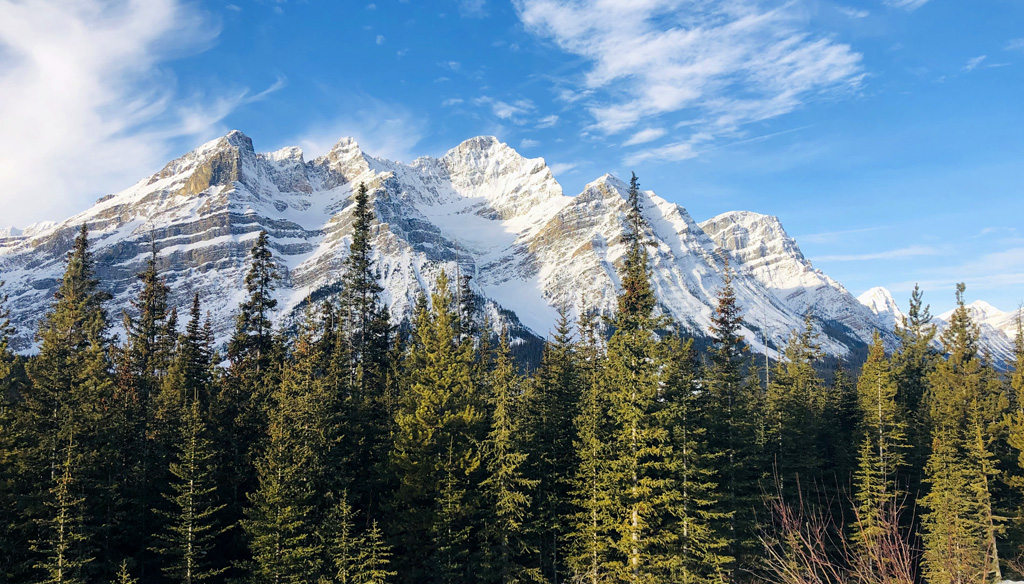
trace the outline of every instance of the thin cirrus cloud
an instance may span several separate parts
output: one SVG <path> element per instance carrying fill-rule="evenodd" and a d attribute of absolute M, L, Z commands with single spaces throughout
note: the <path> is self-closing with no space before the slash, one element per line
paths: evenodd
<path fill-rule="evenodd" d="M 177 0 L 152 0 L 111 4 L 100 0 L 40 0 L 30 3 L 0 2 L 0 105 L 0 203 L 4 207 L 3 221 L 16 224 L 43 219 L 89 203 L 94 196 L 126 187 L 147 172 L 155 170 L 177 147 L 177 141 L 211 137 L 221 130 L 218 123 L 236 109 L 261 98 L 285 85 L 283 78 L 266 90 L 255 94 L 243 88 L 220 96 L 198 91 L 183 95 L 175 89 L 176 78 L 160 65 L 172 59 L 208 49 L 220 33 L 219 25 L 208 14 Z"/>
<path fill-rule="evenodd" d="M 893 7 L 910 11 L 916 10 L 927 4 L 929 0 L 887 0 L 886 4 Z"/>
<path fill-rule="evenodd" d="M 942 251 L 934 247 L 914 245 L 906 247 L 874 253 L 856 254 L 824 255 L 813 259 L 814 261 L 825 262 L 873 261 L 880 260 L 898 260 L 918 258 L 918 257 L 939 255 Z"/>
<path fill-rule="evenodd" d="M 344 96 L 344 115 L 328 120 L 320 120 L 310 125 L 307 131 L 286 141 L 284 145 L 299 144 L 307 160 L 327 153 L 343 137 L 352 137 L 366 154 L 383 157 L 395 161 L 410 162 L 419 155 L 416 148 L 423 140 L 428 122 L 423 116 L 415 114 L 403 106 L 364 95 Z"/>
<path fill-rule="evenodd" d="M 658 139 L 664 136 L 668 132 L 662 128 L 648 128 L 635 133 L 622 145 L 629 146 L 647 143 Z"/>
<path fill-rule="evenodd" d="M 752 0 L 717 3 L 668 0 L 514 0 L 518 16 L 529 32 L 550 40 L 566 52 L 582 57 L 589 65 L 573 95 L 586 95 L 585 103 L 597 129 L 609 135 L 631 130 L 659 116 L 676 113 L 697 121 L 693 132 L 718 136 L 737 132 L 744 124 L 772 118 L 793 111 L 810 98 L 827 90 L 859 88 L 863 75 L 860 55 L 847 45 L 808 32 L 806 22 L 787 3 L 773 8 Z M 682 141 L 635 157 L 680 159 L 691 155 L 695 141 Z"/>
<path fill-rule="evenodd" d="M 986 55 L 982 55 L 977 57 L 972 58 L 967 61 L 963 68 L 964 72 L 970 72 L 974 70 L 982 64 L 982 63 L 987 57 Z"/>

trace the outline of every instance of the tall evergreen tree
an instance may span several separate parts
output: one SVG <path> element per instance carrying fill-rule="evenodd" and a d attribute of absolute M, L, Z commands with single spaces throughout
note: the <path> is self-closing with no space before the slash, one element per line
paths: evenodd
<path fill-rule="evenodd" d="M 742 325 L 741 308 L 737 303 L 731 267 L 726 262 L 723 285 L 717 293 L 717 304 L 710 329 L 712 342 L 710 366 L 705 374 L 706 384 L 705 397 L 706 415 L 702 422 L 707 430 L 707 449 L 722 456 L 716 463 L 721 484 L 719 504 L 716 509 L 728 519 L 721 523 L 726 527 L 727 555 L 737 560 L 731 567 L 731 580 L 738 580 L 742 569 L 751 569 L 756 562 L 760 546 L 757 536 L 754 511 L 760 499 L 753 419 L 752 401 L 744 375 L 748 348 L 739 332 Z"/>
<path fill-rule="evenodd" d="M 906 491 L 904 477 L 900 476 L 906 463 L 906 427 L 905 414 L 897 400 L 898 387 L 880 337 L 876 332 L 857 386 L 859 406 L 861 414 L 863 435 L 858 469 L 855 476 L 856 489 L 855 497 L 858 507 L 857 524 L 862 543 L 869 546 L 877 545 L 882 534 L 880 525 L 890 511 L 900 504 Z"/>
<path fill-rule="evenodd" d="M 529 387 L 525 402 L 526 435 L 529 441 L 529 476 L 538 482 L 533 499 L 533 514 L 535 519 L 536 543 L 542 575 L 545 580 L 557 584 L 566 572 L 565 557 L 561 552 L 566 543 L 572 511 L 570 492 L 577 459 L 574 444 L 577 440 L 575 418 L 579 410 L 582 391 L 582 382 L 577 361 L 579 356 L 568 311 L 562 307 L 553 336 L 545 345 L 540 366 Z"/>
<path fill-rule="evenodd" d="M 382 290 L 372 255 L 371 230 L 375 215 L 366 185 L 361 183 L 355 195 L 352 240 L 345 262 L 340 306 L 341 314 L 340 336 L 333 352 L 334 368 L 333 380 L 347 397 L 345 428 L 345 447 L 351 452 L 349 473 L 360 472 L 366 478 L 352 485 L 352 498 L 369 514 L 376 514 L 379 509 L 381 492 L 385 487 L 385 465 L 391 428 L 385 391 L 391 332 L 388 309 L 380 300 Z"/>
<path fill-rule="evenodd" d="M 333 476 L 332 451 L 337 442 L 333 393 L 324 389 L 314 335 L 314 319 L 308 311 L 294 353 L 271 399 L 266 445 L 256 465 L 259 486 L 250 497 L 252 503 L 243 526 L 248 535 L 254 563 L 253 575 L 260 582 L 305 582 L 314 580 L 324 572 L 324 525 L 332 496 L 341 493 L 333 489 L 339 477 Z"/>
<path fill-rule="evenodd" d="M 531 503 L 534 491 L 541 480 L 526 477 L 528 455 L 524 451 L 521 438 L 524 429 L 521 418 L 522 380 L 515 370 L 506 330 L 502 335 L 490 384 L 491 428 L 482 450 L 485 462 L 486 476 L 480 487 L 486 506 L 485 534 L 485 581 L 497 584 L 512 584 L 541 581 L 540 568 L 534 560 L 535 551 L 531 543 Z"/>
<path fill-rule="evenodd" d="M 191 584 L 207 581 L 225 571 L 226 567 L 220 561 L 220 554 L 214 554 L 216 536 L 224 529 L 218 522 L 218 514 L 225 506 L 217 502 L 214 467 L 217 457 L 203 419 L 202 407 L 196 390 L 186 407 L 178 449 L 169 467 L 172 478 L 169 491 L 163 494 L 170 503 L 170 509 L 161 513 L 165 524 L 157 542 L 156 551 L 166 557 L 162 570 L 176 581 Z"/>
<path fill-rule="evenodd" d="M 42 539 L 37 548 L 43 558 L 37 566 L 45 575 L 42 581 L 47 584 L 77 584 L 90 581 L 85 569 L 93 560 L 86 542 L 88 537 L 84 523 L 84 501 L 77 475 L 80 455 L 77 451 L 73 434 L 68 434 L 67 443 L 59 449 L 59 455 L 63 460 L 53 477 L 48 502 L 49 514 L 41 523 L 43 527 Z"/>
<path fill-rule="evenodd" d="M 996 538 L 1002 528 L 995 519 L 991 496 L 991 477 L 995 472 L 990 449 L 992 412 L 988 411 L 985 374 L 977 353 L 979 331 L 965 304 L 963 283 L 957 286 L 957 306 L 941 338 L 948 358 L 939 361 L 930 377 L 930 393 L 928 399 L 932 429 L 932 451 L 925 469 L 925 481 L 930 488 L 920 502 L 927 511 L 922 517 L 924 553 L 923 569 L 928 582 L 987 582 L 999 580 L 999 564 Z"/>
<path fill-rule="evenodd" d="M 283 348 L 275 335 L 271 318 L 278 304 L 273 294 L 280 276 L 275 263 L 266 231 L 261 231 L 250 252 L 251 264 L 245 278 L 246 297 L 235 317 L 235 329 L 227 348 L 228 367 L 213 407 L 218 442 L 224 445 L 221 483 L 227 496 L 225 514 L 226 524 L 233 524 L 243 519 L 249 496 L 257 489 L 255 464 L 263 445 L 268 424 L 270 397 L 279 380 Z M 224 552 L 236 562 L 246 559 L 246 546 L 240 531 L 232 534 L 232 543 Z"/>
<path fill-rule="evenodd" d="M 573 580 L 589 584 L 597 584 L 611 581 L 613 568 L 611 542 L 607 535 L 612 529 L 612 491 L 608 462 L 611 454 L 607 439 L 608 429 L 607 417 L 608 401 L 599 380 L 603 377 L 604 355 L 599 339 L 598 324 L 594 314 L 584 314 L 580 323 L 582 341 L 580 345 L 580 381 L 582 389 L 579 412 L 575 420 L 576 439 L 574 448 L 577 461 L 569 494 L 575 511 L 570 518 L 566 560 Z"/>
<path fill-rule="evenodd" d="M 25 567 L 27 551 L 21 543 L 25 534 L 18 498 L 19 479 L 16 469 L 17 450 L 20 441 L 17 433 L 22 430 L 15 425 L 15 409 L 19 395 L 18 381 L 20 365 L 9 344 L 15 330 L 10 320 L 10 313 L 7 307 L 7 296 L 3 290 L 3 282 L 0 280 L 0 556 L 7 559 L 0 568 L 0 584 L 9 584 L 24 576 L 21 572 Z"/>
<path fill-rule="evenodd" d="M 83 516 L 91 523 L 84 528 L 89 533 L 88 544 L 95 550 L 88 554 L 97 558 L 99 570 L 113 575 L 114 533 L 118 521 L 113 512 L 116 507 L 112 498 L 110 461 L 117 457 L 110 449 L 110 429 L 104 411 L 112 396 L 113 382 L 110 365 L 107 315 L 103 305 L 111 296 L 100 289 L 88 240 L 88 230 L 83 224 L 68 256 L 66 269 L 51 309 L 43 316 L 37 336 L 41 345 L 39 354 L 30 361 L 28 372 L 32 382 L 23 394 L 18 414 L 19 435 L 23 438 L 18 459 L 18 473 L 27 489 L 22 498 L 28 518 L 40 520 L 48 514 L 42 504 L 50 495 L 42 485 L 53 485 L 66 463 L 64 449 L 74 435 L 76 448 L 75 475 L 84 507 Z"/>
<path fill-rule="evenodd" d="M 404 366 L 409 374 L 409 382 L 396 417 L 396 432 L 391 462 L 400 482 L 392 506 L 390 517 L 396 538 L 396 557 L 402 561 L 397 571 L 404 582 L 432 579 L 448 582 L 468 577 L 470 567 L 464 557 L 468 540 L 468 519 L 476 514 L 477 504 L 469 487 L 479 482 L 481 460 L 478 444 L 484 437 L 484 405 L 472 380 L 473 351 L 471 345 L 457 342 L 456 318 L 447 277 L 442 270 L 428 311 L 424 303 L 419 303 L 412 343 Z"/>
<path fill-rule="evenodd" d="M 354 584 L 389 584 L 398 573 L 389 570 L 392 554 L 389 547 L 386 543 L 375 519 L 363 540 L 362 547 L 357 558 L 358 563 L 354 580 Z"/>

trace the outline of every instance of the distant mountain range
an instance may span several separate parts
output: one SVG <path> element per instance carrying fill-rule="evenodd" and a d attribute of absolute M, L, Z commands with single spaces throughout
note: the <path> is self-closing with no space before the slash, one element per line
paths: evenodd
<path fill-rule="evenodd" d="M 139 288 L 137 277 L 155 244 L 158 267 L 172 290 L 173 304 L 184 309 L 191 294 L 199 291 L 221 341 L 230 333 L 233 312 L 243 297 L 249 249 L 258 232 L 266 229 L 284 278 L 279 289 L 280 319 L 287 321 L 304 298 L 335 295 L 350 240 L 353 195 L 360 182 L 369 186 L 377 220 L 372 237 L 385 298 L 395 318 L 407 317 L 420 290 L 432 286 L 439 271 L 472 276 L 471 287 L 495 323 L 508 323 L 518 337 L 534 340 L 548 336 L 561 306 L 578 315 L 583 310 L 613 311 L 619 285 L 616 270 L 623 258 L 627 183 L 607 174 L 591 182 L 576 196 L 566 196 L 542 158 L 527 159 L 493 137 L 470 138 L 439 158 L 423 157 L 406 164 L 366 155 L 353 139 L 341 139 L 327 155 L 307 161 L 298 147 L 257 154 L 249 137 L 235 130 L 168 163 L 161 171 L 65 220 L 0 230 L 0 270 L 18 331 L 17 348 L 30 352 L 33 332 L 60 280 L 65 256 L 81 223 L 88 223 L 102 284 L 114 295 L 110 313 L 118 316 Z M 744 334 L 754 350 L 775 356 L 793 329 L 802 329 L 805 314 L 811 317 L 826 353 L 842 358 L 860 351 L 878 328 L 891 347 L 901 312 L 886 290 L 874 289 L 857 300 L 840 284 L 812 266 L 776 217 L 743 211 L 725 213 L 699 224 L 681 207 L 645 190 L 641 197 L 649 229 L 652 276 L 660 308 L 696 335 L 706 335 L 727 262 L 732 267 L 738 300 L 745 312 Z M 999 360 L 1010 356 L 1014 316 L 977 302 L 971 306 L 981 322 L 985 347 Z"/>

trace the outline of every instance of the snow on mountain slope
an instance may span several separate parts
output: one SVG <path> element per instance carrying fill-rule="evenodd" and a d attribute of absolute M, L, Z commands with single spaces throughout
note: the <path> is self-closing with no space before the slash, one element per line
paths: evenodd
<path fill-rule="evenodd" d="M 889 290 L 883 287 L 876 287 L 867 291 L 856 299 L 871 310 L 878 318 L 882 326 L 887 330 L 895 330 L 902 325 L 905 315 L 899 307 Z"/>
<path fill-rule="evenodd" d="M 967 305 L 972 321 L 979 326 L 981 352 L 989 354 L 996 362 L 1005 362 L 1012 360 L 1014 343 L 1017 333 L 1017 311 L 1004 312 L 985 302 L 979 300 Z M 904 314 L 889 291 L 883 287 L 876 287 L 863 294 L 857 299 L 876 314 L 881 324 L 889 330 L 895 330 L 902 325 Z M 938 338 L 946 327 L 954 311 L 950 310 L 931 319 L 936 326 L 938 333 L 935 344 L 937 348 L 942 348 Z"/>
<path fill-rule="evenodd" d="M 367 155 L 352 138 L 341 139 L 327 154 L 307 161 L 299 147 L 258 154 L 247 136 L 235 130 L 168 163 L 162 170 L 65 221 L 0 232 L 0 279 L 6 280 L 21 350 L 27 350 L 37 322 L 60 280 L 65 256 L 81 223 L 89 225 L 99 278 L 114 297 L 109 308 L 115 322 L 139 287 L 137 278 L 154 246 L 157 251 L 157 265 L 172 290 L 172 305 L 185 307 L 191 294 L 199 291 L 219 339 L 224 339 L 232 327 L 231 315 L 244 294 L 243 281 L 252 240 L 265 229 L 283 275 L 278 292 L 282 320 L 305 298 L 336 294 L 351 235 L 353 194 L 360 183 L 367 185 L 377 219 L 372 236 L 386 302 L 397 319 L 407 316 L 420 291 L 432 287 L 441 268 L 454 280 L 459 274 L 472 276 L 471 286 L 494 318 L 500 314 L 523 335 L 547 336 L 559 309 L 613 311 L 619 286 L 617 270 L 623 260 L 627 185 L 609 174 L 596 179 L 575 197 L 565 195 L 542 158 L 527 159 L 493 137 L 477 137 L 463 142 L 439 158 L 424 157 L 405 164 Z M 853 299 L 840 285 L 812 267 L 775 218 L 749 213 L 729 213 L 698 225 L 682 207 L 645 190 L 641 197 L 649 229 L 652 276 L 660 311 L 671 315 L 694 334 L 706 335 L 728 256 L 735 270 L 734 286 L 746 316 L 744 335 L 757 351 L 776 351 L 810 312 L 827 352 L 841 357 L 867 340 L 878 323 L 874 314 Z"/>
<path fill-rule="evenodd" d="M 875 315 L 850 294 L 842 285 L 815 268 L 803 255 L 796 242 L 785 231 L 777 217 L 746 211 L 734 211 L 721 214 L 700 224 L 706 233 L 720 246 L 729 252 L 734 264 L 760 282 L 780 302 L 797 315 L 808 314 L 822 322 L 835 326 L 862 343 L 868 343 L 879 326 Z M 883 330 L 888 345 L 894 341 L 888 331 Z"/>

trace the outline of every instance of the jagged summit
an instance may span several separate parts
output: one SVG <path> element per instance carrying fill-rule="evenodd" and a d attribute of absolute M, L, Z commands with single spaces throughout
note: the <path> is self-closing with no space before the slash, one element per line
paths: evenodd
<path fill-rule="evenodd" d="M 507 323 L 521 340 L 546 337 L 557 317 L 556 307 L 568 307 L 571 313 L 614 311 L 619 290 L 618 270 L 625 252 L 627 182 L 608 173 L 593 180 L 576 196 L 566 196 L 542 158 L 526 158 L 493 136 L 470 137 L 438 158 L 423 157 L 406 164 L 370 155 L 352 138 L 341 138 L 328 153 L 308 161 L 297 146 L 259 154 L 246 134 L 234 130 L 169 162 L 162 170 L 65 221 L 0 232 L 0 269 L 7 284 L 21 351 L 29 347 L 36 322 L 59 281 L 66 252 L 81 222 L 89 224 L 99 278 L 114 296 L 109 313 L 132 310 L 129 300 L 155 241 L 158 267 L 167 278 L 173 305 L 184 306 L 193 292 L 201 295 L 220 340 L 230 331 L 232 312 L 242 298 L 249 246 L 259 231 L 266 230 L 283 276 L 278 294 L 283 323 L 305 297 L 335 294 L 350 240 L 352 196 L 360 183 L 368 186 L 377 221 L 372 240 L 386 300 L 396 319 L 407 317 L 421 289 L 431 287 L 439 271 L 472 276 L 471 287 L 496 328 Z M 810 314 L 826 352 L 842 357 L 868 342 L 880 324 L 878 316 L 851 296 L 844 287 L 813 267 L 776 217 L 743 211 L 728 212 L 698 225 L 683 208 L 646 189 L 640 194 L 649 230 L 652 285 L 659 299 L 658 308 L 696 335 L 706 335 L 727 257 L 735 270 L 733 285 L 747 316 L 742 333 L 757 351 L 775 352 Z"/>
<path fill-rule="evenodd" d="M 877 316 L 882 327 L 888 330 L 896 330 L 902 323 L 905 316 L 901 310 L 897 302 L 893 297 L 889 290 L 883 287 L 875 287 L 865 292 L 856 299 L 867 307 Z"/>

